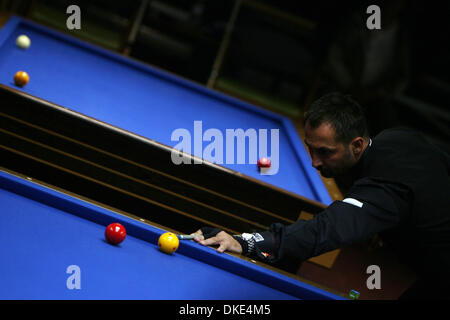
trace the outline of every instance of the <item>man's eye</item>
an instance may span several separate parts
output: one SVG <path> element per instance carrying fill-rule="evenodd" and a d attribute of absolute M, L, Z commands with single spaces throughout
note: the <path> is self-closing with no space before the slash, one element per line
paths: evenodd
<path fill-rule="evenodd" d="M 319 149 L 318 152 L 318 154 L 323 156 L 330 155 L 331 153 L 331 151 L 327 149 Z"/>

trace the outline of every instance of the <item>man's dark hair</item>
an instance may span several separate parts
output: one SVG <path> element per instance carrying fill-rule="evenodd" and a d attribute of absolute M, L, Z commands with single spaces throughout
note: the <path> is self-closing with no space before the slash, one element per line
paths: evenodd
<path fill-rule="evenodd" d="M 335 138 L 337 142 L 348 143 L 358 136 L 365 137 L 369 137 L 367 122 L 362 107 L 354 100 L 350 96 L 335 92 L 324 95 L 312 103 L 305 115 L 304 124 L 308 123 L 313 128 L 319 127 L 322 123 L 327 122 L 333 126 L 336 134 Z"/>

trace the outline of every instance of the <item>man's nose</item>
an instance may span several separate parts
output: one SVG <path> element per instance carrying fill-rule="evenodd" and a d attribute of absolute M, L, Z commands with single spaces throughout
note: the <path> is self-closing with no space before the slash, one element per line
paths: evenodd
<path fill-rule="evenodd" d="M 319 158 L 313 154 L 311 154 L 312 161 L 312 165 L 315 169 L 319 169 L 323 164 Z"/>

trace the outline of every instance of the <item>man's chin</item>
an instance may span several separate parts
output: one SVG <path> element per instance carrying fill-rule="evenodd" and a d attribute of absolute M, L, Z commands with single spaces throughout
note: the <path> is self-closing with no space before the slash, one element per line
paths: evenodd
<path fill-rule="evenodd" d="M 320 174 L 324 177 L 327 178 L 334 178 L 335 176 L 334 174 L 328 171 L 324 171 L 320 170 Z"/>

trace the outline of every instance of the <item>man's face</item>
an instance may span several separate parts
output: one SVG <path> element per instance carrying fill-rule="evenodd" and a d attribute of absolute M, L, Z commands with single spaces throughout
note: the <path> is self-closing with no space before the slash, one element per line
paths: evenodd
<path fill-rule="evenodd" d="M 314 129 L 307 122 L 305 128 L 305 143 L 307 146 L 312 159 L 312 166 L 318 170 L 323 177 L 330 178 L 344 175 L 350 168 L 356 164 L 357 160 L 354 154 L 352 144 L 344 144 L 335 140 L 335 130 L 328 122 L 324 122 L 318 127 Z"/>

